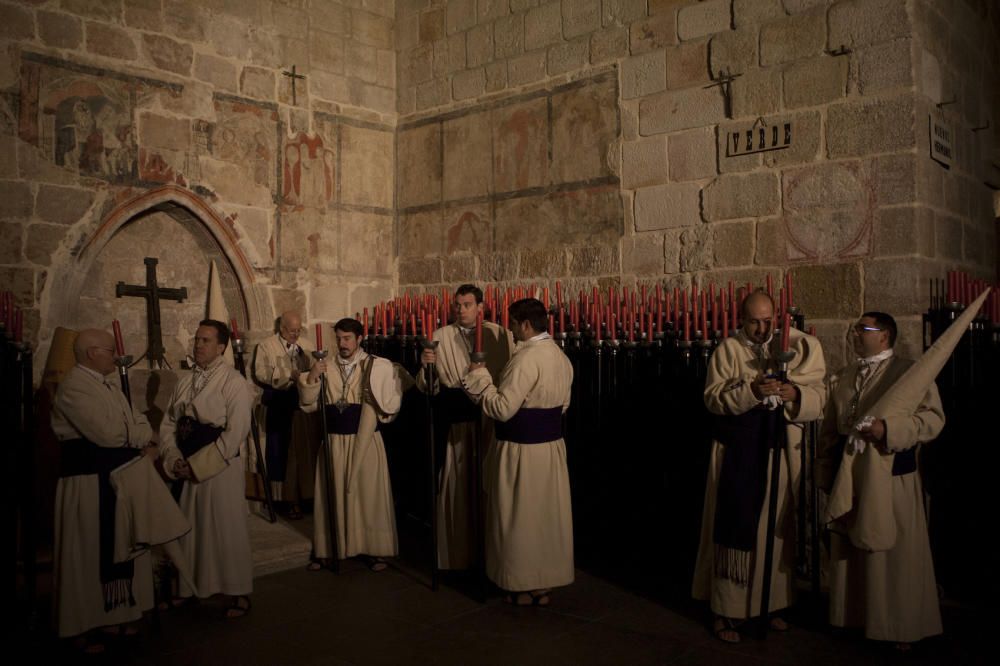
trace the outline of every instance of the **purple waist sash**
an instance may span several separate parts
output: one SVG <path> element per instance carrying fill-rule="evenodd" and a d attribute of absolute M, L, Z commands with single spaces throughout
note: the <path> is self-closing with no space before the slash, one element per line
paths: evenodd
<path fill-rule="evenodd" d="M 507 441 L 522 444 L 534 444 L 550 442 L 562 438 L 562 407 L 550 408 L 521 408 L 507 422 L 496 422 L 496 437 L 498 441 Z"/>

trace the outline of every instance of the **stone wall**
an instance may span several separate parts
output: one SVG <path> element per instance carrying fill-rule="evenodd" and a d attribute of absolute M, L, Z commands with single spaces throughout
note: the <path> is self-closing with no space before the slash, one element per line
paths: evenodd
<path fill-rule="evenodd" d="M 202 308 L 208 259 L 219 258 L 234 316 L 257 335 L 270 330 L 274 315 L 289 306 L 302 306 L 308 319 L 335 320 L 358 306 L 392 293 L 396 268 L 393 254 L 395 79 L 393 0 L 64 0 L 3 2 L 0 8 L 0 189 L 0 285 L 15 289 L 18 306 L 26 309 L 26 334 L 44 348 L 54 326 L 108 325 L 113 314 L 132 326 L 142 322 L 139 302 L 107 300 L 106 290 L 86 283 L 109 279 L 105 251 L 126 249 L 141 278 L 143 255 L 161 256 L 161 281 L 168 286 L 179 278 L 191 284 Z M 197 321 L 198 312 L 163 304 L 169 320 L 184 313 L 171 346 L 173 364 Z M 201 244 L 193 243 L 162 210 L 179 211 L 201 229 Z M 143 218 L 137 227 L 118 217 L 123 208 Z M 155 243 L 134 239 L 128 230 L 140 227 Z M 103 294 L 92 309 L 78 306 Z"/>
<path fill-rule="evenodd" d="M 585 275 L 602 283 L 666 282 L 680 284 L 776 279 L 790 270 L 798 286 L 797 299 L 827 345 L 831 366 L 846 358 L 845 325 L 865 309 L 884 309 L 901 316 L 907 350 L 920 347 L 919 314 L 927 305 L 927 279 L 959 266 L 984 277 L 995 278 L 996 234 L 983 164 L 994 133 L 978 148 L 971 128 L 984 125 L 991 113 L 996 128 L 997 12 L 995 3 L 902 0 L 401 0 L 397 6 L 398 106 L 402 128 L 397 179 L 401 206 L 412 191 L 436 202 L 444 190 L 495 197 L 505 154 L 493 121 L 483 120 L 480 132 L 443 130 L 453 117 L 476 117 L 482 107 L 498 109 L 526 95 L 550 96 L 562 86 L 615 74 L 620 132 L 605 126 L 591 142 L 586 126 L 574 127 L 574 163 L 605 162 L 622 205 L 621 237 L 576 238 L 576 220 L 529 205 L 519 206 L 518 219 L 537 239 L 532 245 L 502 244 L 500 220 L 484 221 L 481 239 L 456 251 L 446 240 L 468 210 L 442 216 L 415 211 L 400 218 L 400 285 L 462 280 L 548 282 Z M 947 170 L 929 158 L 927 84 L 930 55 L 937 59 L 941 77 L 958 85 L 959 104 L 943 109 L 958 121 L 958 164 Z M 790 148 L 743 154 L 745 130 L 783 131 L 790 124 Z M 461 162 L 450 184 L 442 185 L 449 151 L 460 156 L 493 152 L 492 191 L 489 166 Z M 558 179 L 539 171 L 536 186 L 555 187 Z M 548 146 L 543 138 L 527 142 L 533 150 Z M 411 148 L 427 161 L 406 161 Z M 443 172 L 438 140 L 444 136 Z"/>

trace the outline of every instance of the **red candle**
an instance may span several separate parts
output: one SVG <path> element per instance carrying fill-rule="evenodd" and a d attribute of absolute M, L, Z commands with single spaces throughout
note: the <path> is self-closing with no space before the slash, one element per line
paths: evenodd
<path fill-rule="evenodd" d="M 787 300 L 786 303 L 789 308 L 794 307 L 793 294 L 793 285 L 792 287 L 793 280 L 790 271 L 786 272 L 785 281 L 786 296 Z"/>
<path fill-rule="evenodd" d="M 599 309 L 595 305 L 594 309 L 593 320 L 593 327 L 595 339 L 597 342 L 601 342 L 601 324 L 600 313 Z"/>
<path fill-rule="evenodd" d="M 947 271 L 947 302 L 954 302 L 955 291 L 954 278 L 954 271 Z"/>
<path fill-rule="evenodd" d="M 543 291 L 543 297 L 542 299 L 545 310 L 548 311 L 549 309 L 549 288 L 544 286 Z"/>
<path fill-rule="evenodd" d="M 713 295 L 712 300 L 712 306 L 711 310 L 712 314 L 712 330 L 714 331 L 719 329 L 719 308 L 716 306 L 718 305 L 714 297 L 714 285 L 711 290 Z M 720 293 L 720 300 L 722 297 Z"/>
<path fill-rule="evenodd" d="M 555 332 L 554 315 L 550 313 L 548 315 L 548 332 L 550 336 L 554 336 Z"/>
<path fill-rule="evenodd" d="M 768 295 L 773 297 L 773 280 L 772 276 L 769 272 L 766 277 L 766 288 Z"/>
<path fill-rule="evenodd" d="M 737 312 L 737 301 L 734 290 L 731 290 L 730 297 L 730 301 L 729 301 L 731 325 L 734 330 L 737 326 L 738 319 Z"/>
<path fill-rule="evenodd" d="M 113 322 L 113 327 L 115 342 L 116 354 L 120 357 L 125 355 L 124 348 L 123 339 L 119 320 L 115 319 Z"/>
<path fill-rule="evenodd" d="M 663 328 L 663 302 L 657 299 L 656 318 L 656 332 L 662 332 Z M 652 321 L 652 314 L 651 319 Z"/>
<path fill-rule="evenodd" d="M 745 294 L 744 292 L 743 297 L 744 299 L 750 295 L 753 291 L 753 286 L 751 282 L 747 282 L 746 285 Z"/>
<path fill-rule="evenodd" d="M 689 295 L 689 289 L 685 289 L 683 293 L 683 311 L 686 313 L 690 312 Z"/>
<path fill-rule="evenodd" d="M 707 340 L 710 336 L 708 330 L 707 313 L 705 309 L 702 309 L 701 314 L 701 326 L 703 338 Z"/>
<path fill-rule="evenodd" d="M 474 352 L 482 352 L 483 346 L 483 313 L 479 311 L 476 318 L 475 335 Z"/>
<path fill-rule="evenodd" d="M 502 312 L 502 325 L 504 329 L 509 329 L 509 295 L 505 294 L 503 303 Z"/>
<path fill-rule="evenodd" d="M 685 311 L 684 316 L 684 335 L 683 339 L 686 341 L 690 341 L 690 324 L 691 322 L 690 313 Z"/>
<path fill-rule="evenodd" d="M 316 350 L 319 351 L 323 351 L 322 326 L 319 322 L 315 326 Z"/>
<path fill-rule="evenodd" d="M 368 331 L 369 324 L 368 309 L 366 306 L 363 310 L 363 318 L 362 322 L 363 334 L 364 337 L 368 337 L 369 329 Z"/>
<path fill-rule="evenodd" d="M 810 325 L 808 332 L 810 336 L 814 336 L 814 338 L 816 334 L 816 330 L 814 325 Z"/>
<path fill-rule="evenodd" d="M 382 319 L 382 331 L 383 335 L 387 336 L 389 335 L 388 322 L 388 309 L 387 305 L 383 304 L 381 313 Z"/>
<path fill-rule="evenodd" d="M 234 317 L 230 322 L 232 334 L 232 337 L 237 339 L 240 337 L 236 319 Z"/>
<path fill-rule="evenodd" d="M 647 299 L 646 300 L 647 294 L 647 287 L 644 283 L 640 288 L 641 291 L 640 300 L 643 304 L 645 304 Z"/>
<path fill-rule="evenodd" d="M 594 285 L 593 289 L 592 298 L 592 303 L 597 304 L 598 302 L 599 296 L 598 287 Z"/>
<path fill-rule="evenodd" d="M 628 331 L 628 338 L 629 342 L 635 342 L 635 330 L 634 321 L 630 318 L 627 325 Z"/>
<path fill-rule="evenodd" d="M 649 314 L 647 321 L 647 341 L 652 342 L 654 335 L 654 318 L 652 314 Z"/>
<path fill-rule="evenodd" d="M 615 314 L 611 313 L 607 319 L 608 323 L 608 335 L 609 339 L 613 340 L 617 339 L 617 318 Z"/>
<path fill-rule="evenodd" d="M 783 318 L 782 329 L 782 338 L 781 345 L 782 351 L 787 352 L 789 349 L 790 339 L 789 341 L 790 321 L 790 316 L 786 313 Z"/>
<path fill-rule="evenodd" d="M 779 308 L 778 312 L 779 318 L 783 318 L 787 310 L 786 307 L 786 296 L 784 288 L 780 288 L 779 291 L 778 308 Z"/>
<path fill-rule="evenodd" d="M 729 327 L 729 323 L 728 310 L 724 308 L 722 310 L 722 328 L 721 333 L 723 338 L 728 338 Z"/>
<path fill-rule="evenodd" d="M 557 307 L 561 308 L 563 303 L 562 298 L 562 293 L 561 282 L 557 280 L 556 285 L 556 301 Z"/>
<path fill-rule="evenodd" d="M 565 333 L 566 328 L 566 324 L 565 319 L 566 313 L 565 308 L 558 306 L 559 314 L 559 333 Z"/>

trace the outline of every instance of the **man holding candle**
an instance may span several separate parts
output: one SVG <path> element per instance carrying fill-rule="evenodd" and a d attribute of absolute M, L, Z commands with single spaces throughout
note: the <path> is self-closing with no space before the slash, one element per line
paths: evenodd
<path fill-rule="evenodd" d="M 265 455 L 268 474 L 271 479 L 273 498 L 287 507 L 290 520 L 302 518 L 300 500 L 312 498 L 315 479 L 315 464 L 319 441 L 319 434 L 315 416 L 305 414 L 299 407 L 298 380 L 301 374 L 308 371 L 313 363 L 312 344 L 300 336 L 303 329 L 300 313 L 290 310 L 280 314 L 277 333 L 261 342 L 255 349 L 251 365 L 253 380 L 262 388 L 261 415 L 266 444 Z"/>
<path fill-rule="evenodd" d="M 201 598 L 222 594 L 232 597 L 225 617 L 241 617 L 250 610 L 253 570 L 247 520 L 244 469 L 237 458 L 250 430 L 251 408 L 250 383 L 222 357 L 229 343 L 229 329 L 223 322 L 208 319 L 200 322 L 195 334 L 193 354 L 195 364 L 191 372 L 180 377 L 171 397 L 160 428 L 161 456 L 164 471 L 170 479 L 184 480 L 179 503 L 192 527 L 192 533 L 180 541 L 184 552 L 193 566 L 194 588 L 181 579 L 176 606 L 195 594 Z"/>
<path fill-rule="evenodd" d="M 892 455 L 891 504 L 881 508 L 895 517 L 896 538 L 891 549 L 872 552 L 854 546 L 848 535 L 851 515 L 835 520 L 831 533 L 830 568 L 830 622 L 836 626 L 863 626 L 869 639 L 895 642 L 900 649 L 907 650 L 910 643 L 943 632 L 925 514 L 921 479 L 917 469 L 918 444 L 935 439 L 944 426 L 944 414 L 936 385 L 932 381 L 913 415 L 874 420 L 859 427 L 859 436 L 884 456 Z M 831 489 L 847 440 L 858 423 L 914 363 L 895 355 L 893 349 L 898 332 L 894 318 L 883 312 L 866 312 L 849 332 L 856 359 L 833 377 L 818 450 L 818 482 L 821 488 Z"/>
<path fill-rule="evenodd" d="M 465 395 L 461 381 L 468 371 L 472 352 L 484 352 L 486 368 L 495 383 L 510 358 L 514 345 L 511 333 L 494 323 L 483 321 L 483 295 L 479 287 L 465 283 L 457 289 L 454 297 L 455 323 L 435 330 L 432 339 L 438 343 L 437 349 L 424 349 L 421 359 L 423 364 L 435 366 L 437 378 L 429 389 L 423 372 L 417 376 L 417 388 L 424 393 L 430 390 L 435 397 L 434 407 L 437 460 L 442 464 L 437 501 L 438 565 L 441 569 L 466 569 L 473 565 L 478 544 L 472 542 L 477 531 L 470 488 L 482 488 L 481 483 L 470 484 L 474 471 L 473 464 L 492 444 L 495 435 L 492 421 L 483 417 L 481 409 Z"/>
<path fill-rule="evenodd" d="M 486 574 L 497 585 L 508 592 L 507 602 L 518 605 L 549 605 L 551 588 L 571 584 L 574 579 L 572 511 L 565 445 L 562 433 L 562 416 L 570 404 L 573 366 L 546 331 L 547 314 L 541 301 L 530 298 L 517 301 L 510 306 L 511 329 L 519 344 L 500 376 L 499 384 L 495 384 L 485 363 L 473 363 L 462 384 L 469 396 L 481 406 L 485 415 L 496 420 L 496 441 L 486 454 L 484 475 L 487 497 L 486 534 Z"/>
<path fill-rule="evenodd" d="M 101 626 L 131 636 L 137 629 L 123 626 L 138 619 L 153 605 L 153 583 L 150 556 L 146 553 L 128 562 L 114 562 L 115 494 L 110 484 L 111 471 L 139 456 L 142 449 L 154 456 L 157 448 L 149 443 L 153 434 L 146 418 L 131 407 L 114 379 L 108 379 L 116 371 L 114 340 L 106 331 L 84 329 L 77 336 L 73 346 L 76 363 L 59 384 L 52 411 L 52 429 L 61 446 L 60 471 L 56 494 L 55 544 L 54 559 L 56 617 L 59 637 L 78 637 L 77 646 L 86 653 L 102 653 L 105 645 L 99 640 L 87 640 L 85 633 Z"/>
<path fill-rule="evenodd" d="M 818 340 L 793 328 L 784 337 L 795 357 L 788 364 L 787 381 L 779 380 L 777 356 L 781 336 L 774 335 L 774 304 L 767 292 L 758 290 L 743 300 L 743 326 L 736 336 L 722 340 L 710 359 L 703 399 L 710 412 L 716 415 L 704 503 L 701 537 L 692 590 L 694 598 L 709 601 L 714 614 L 713 633 L 723 642 L 740 642 L 739 621 L 760 615 L 772 450 L 774 446 L 782 446 L 769 611 L 784 609 L 793 602 L 794 530 L 792 491 L 798 484 L 803 425 L 820 417 L 826 400 L 824 355 Z M 772 616 L 769 625 L 778 631 L 788 629 L 783 618 Z"/>
<path fill-rule="evenodd" d="M 384 558 L 397 555 L 398 547 L 391 487 L 384 444 L 378 425 L 394 420 L 401 406 L 403 393 L 413 381 L 403 370 L 386 359 L 370 355 L 361 349 L 362 325 L 356 319 L 344 318 L 334 325 L 337 355 L 333 362 L 317 361 L 308 373 L 302 373 L 298 378 L 301 408 L 308 413 L 315 412 L 320 406 L 320 375 L 326 375 L 326 398 L 327 449 L 319 455 L 328 455 L 329 466 L 318 464 L 315 480 L 314 529 L 314 560 L 309 570 L 318 570 L 331 558 L 364 557 L 373 572 L 386 569 Z M 336 512 L 336 540 L 331 539 L 328 511 L 331 505 Z M 317 336 L 317 346 L 321 347 L 321 336 Z M 323 474 L 328 468 L 331 479 Z"/>

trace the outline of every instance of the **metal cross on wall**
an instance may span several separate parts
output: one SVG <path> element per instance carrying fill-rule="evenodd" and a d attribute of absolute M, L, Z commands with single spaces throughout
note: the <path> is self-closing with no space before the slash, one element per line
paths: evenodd
<path fill-rule="evenodd" d="M 296 90 L 296 79 L 304 80 L 306 75 L 296 74 L 296 65 L 293 65 L 290 72 L 288 71 L 283 71 L 282 74 L 291 79 L 291 87 L 292 91 L 293 105 L 297 105 Z"/>
<path fill-rule="evenodd" d="M 147 357 L 150 367 L 162 368 L 165 362 L 161 326 L 159 301 L 164 299 L 182 302 L 187 298 L 187 291 L 186 287 L 176 288 L 165 288 L 157 285 L 156 269 L 158 258 L 145 257 L 144 261 L 146 268 L 146 285 L 127 285 L 123 282 L 118 282 L 116 286 L 116 297 L 121 298 L 127 296 L 142 297 L 146 299 L 147 307 L 147 349 L 143 356 Z"/>

